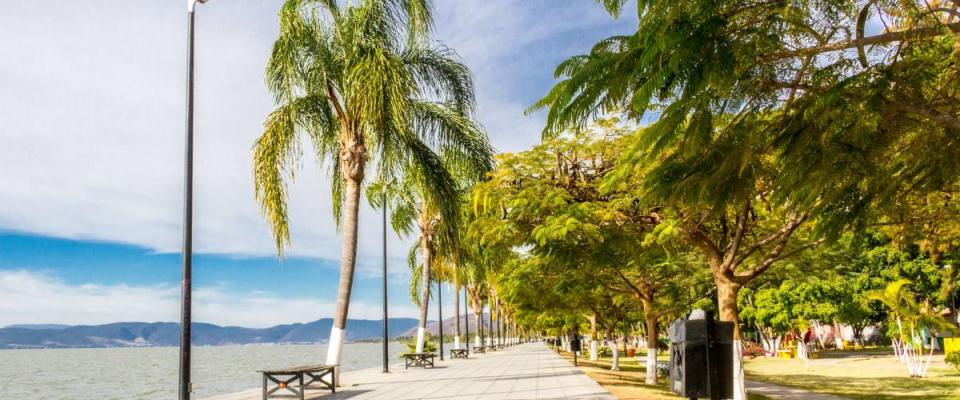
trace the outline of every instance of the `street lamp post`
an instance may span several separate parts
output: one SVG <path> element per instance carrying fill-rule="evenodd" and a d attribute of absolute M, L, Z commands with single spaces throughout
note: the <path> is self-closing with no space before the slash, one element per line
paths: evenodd
<path fill-rule="evenodd" d="M 192 234 L 193 212 L 193 156 L 194 100 L 194 43 L 195 7 L 197 3 L 203 3 L 208 0 L 187 0 L 188 14 L 188 43 L 187 66 L 187 97 L 184 182 L 184 213 L 182 263 L 181 305 L 179 373 L 179 400 L 190 400 L 192 386 L 191 381 L 191 363 L 192 283 Z"/>
<path fill-rule="evenodd" d="M 389 373 L 388 362 L 388 318 L 387 275 L 387 218 L 388 208 L 386 191 L 384 190 L 382 199 L 383 203 L 383 351 L 382 349 L 383 368 L 382 373 Z"/>

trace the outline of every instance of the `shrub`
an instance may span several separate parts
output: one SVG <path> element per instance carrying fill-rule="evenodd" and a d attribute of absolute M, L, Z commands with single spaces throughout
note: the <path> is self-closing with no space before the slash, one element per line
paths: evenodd
<path fill-rule="evenodd" d="M 960 352 L 953 351 L 945 355 L 945 361 L 946 363 L 951 365 L 960 372 Z"/>
<path fill-rule="evenodd" d="M 662 351 L 666 351 L 669 350 L 670 346 L 670 341 L 668 337 L 664 337 L 662 336 L 657 338 L 657 346 L 658 350 Z"/>
<path fill-rule="evenodd" d="M 433 339 L 433 335 L 428 332 L 425 335 L 423 352 L 434 352 L 437 350 L 437 346 Z M 409 341 L 404 342 L 408 349 L 408 353 L 412 353 L 416 351 L 416 337 L 414 337 Z"/>

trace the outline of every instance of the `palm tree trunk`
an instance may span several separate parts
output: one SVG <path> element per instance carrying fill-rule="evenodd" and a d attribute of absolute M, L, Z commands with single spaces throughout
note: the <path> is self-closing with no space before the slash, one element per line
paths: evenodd
<path fill-rule="evenodd" d="M 340 365 L 342 357 L 342 352 L 351 294 L 356 259 L 358 226 L 358 217 L 362 175 L 357 179 L 346 179 L 343 228 L 343 239 L 339 283 L 335 315 L 329 338 L 326 361 L 327 365 Z M 341 368 L 335 369 L 338 376 Z"/>
<path fill-rule="evenodd" d="M 454 283 L 454 287 L 455 291 L 454 296 L 455 323 L 454 349 L 460 349 L 461 326 L 460 321 L 459 306 L 460 304 L 459 299 L 460 287 L 459 283 L 455 279 Z"/>
<path fill-rule="evenodd" d="M 493 317 L 494 311 L 492 296 L 491 299 L 488 299 L 488 334 L 487 341 L 486 345 L 489 346 L 493 345 L 494 331 Z"/>
<path fill-rule="evenodd" d="M 483 347 L 483 326 L 482 303 L 475 311 L 475 315 L 477 330 L 475 338 L 475 347 Z"/>
<path fill-rule="evenodd" d="M 430 266 L 432 256 L 430 242 L 430 233 L 426 231 L 427 227 L 421 227 L 422 231 L 421 240 L 421 250 L 423 257 L 423 269 L 421 277 L 421 288 L 420 315 L 417 335 L 416 352 L 423 352 L 429 303 L 431 274 Z"/>

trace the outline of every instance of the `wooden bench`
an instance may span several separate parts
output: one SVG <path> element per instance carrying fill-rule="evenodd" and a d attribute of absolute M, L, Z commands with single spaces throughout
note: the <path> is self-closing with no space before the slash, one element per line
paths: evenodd
<path fill-rule="evenodd" d="M 476 346 L 478 347 L 474 347 L 474 353 L 477 354 L 485 354 L 486 350 L 487 349 L 483 346 Z"/>
<path fill-rule="evenodd" d="M 459 358 L 463 358 L 464 359 L 468 358 L 468 351 L 465 349 L 451 349 L 450 351 L 450 355 L 451 359 Z"/>
<path fill-rule="evenodd" d="M 264 400 L 278 398 L 288 398 L 304 400 L 306 390 L 316 390 L 327 389 L 336 394 L 336 376 L 335 372 L 337 365 L 321 365 L 314 365 L 300 366 L 281 369 L 260 370 L 263 376 L 263 386 L 262 391 Z M 324 380 L 327 376 L 330 380 Z"/>
<path fill-rule="evenodd" d="M 428 364 L 431 368 L 434 367 L 434 362 L 435 354 L 427 352 L 423 352 L 419 353 L 406 353 L 401 356 L 405 359 L 405 370 L 411 366 L 421 366 L 425 368 Z"/>

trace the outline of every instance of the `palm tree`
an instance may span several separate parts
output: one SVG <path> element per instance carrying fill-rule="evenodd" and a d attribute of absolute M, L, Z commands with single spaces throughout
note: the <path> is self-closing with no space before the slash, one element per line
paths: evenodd
<path fill-rule="evenodd" d="M 431 281 L 436 280 L 439 284 L 446 280 L 456 280 L 462 240 L 461 197 L 439 197 L 427 187 L 423 187 L 423 181 L 416 179 L 417 175 L 408 175 L 411 179 L 387 191 L 393 213 L 391 219 L 395 231 L 403 235 L 410 234 L 416 225 L 419 233 L 417 242 L 412 245 L 408 255 L 408 263 L 412 271 L 410 291 L 412 300 L 420 307 L 416 352 L 422 352 L 431 292 Z M 453 157 L 448 153 L 441 153 L 444 168 L 451 173 L 464 189 L 491 169 L 492 165 L 491 153 L 488 147 L 487 164 L 461 163 L 462 157 Z M 445 214 L 443 205 L 455 204 L 454 214 Z M 371 185 L 370 193 L 381 191 L 381 185 Z M 372 202 L 384 197 L 371 194 L 370 198 Z M 482 154 L 476 154 L 476 159 L 481 159 Z M 456 305 L 458 305 L 458 296 L 454 296 Z"/>
<path fill-rule="evenodd" d="M 911 292 L 909 288 L 912 284 L 909 280 L 901 278 L 890 283 L 882 289 L 874 290 L 867 293 L 865 299 L 869 301 L 879 301 L 890 311 L 890 317 L 896 322 L 898 333 L 897 338 L 893 339 L 894 350 L 901 362 L 906 365 L 911 377 L 924 377 L 926 373 L 934 347 L 931 342 L 930 351 L 925 363 L 921 358 L 923 350 L 923 345 L 914 339 L 922 329 L 932 329 L 942 331 L 955 331 L 955 326 L 944 319 L 934 311 L 928 302 L 918 303 L 915 294 Z M 905 324 L 908 332 L 903 329 Z"/>
<path fill-rule="evenodd" d="M 430 0 L 356 0 L 343 7 L 337 0 L 286 0 L 279 13 L 280 34 L 275 43 L 266 70 L 266 82 L 275 99 L 276 109 L 268 116 L 254 150 L 255 193 L 262 212 L 271 225 L 279 256 L 290 243 L 287 207 L 287 180 L 292 180 L 302 154 L 301 140 L 310 140 L 322 166 L 326 163 L 332 176 L 333 212 L 343 236 L 338 294 L 326 363 L 340 364 L 355 266 L 359 203 L 366 173 L 374 165 L 381 176 L 409 174 L 422 181 L 422 186 L 440 198 L 456 197 L 454 178 L 443 168 L 439 153 L 449 150 L 466 163 L 485 164 L 488 158 L 469 159 L 490 146 L 469 117 L 475 105 L 472 82 L 468 69 L 449 48 L 431 47 L 427 42 L 432 21 Z M 452 214 L 456 207 L 440 202 L 440 213 Z"/>

